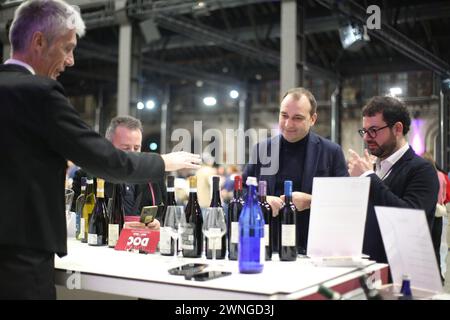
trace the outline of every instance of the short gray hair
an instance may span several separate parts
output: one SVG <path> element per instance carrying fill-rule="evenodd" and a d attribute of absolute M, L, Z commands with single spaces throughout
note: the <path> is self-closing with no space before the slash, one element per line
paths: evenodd
<path fill-rule="evenodd" d="M 105 137 L 111 142 L 117 128 L 118 127 L 124 127 L 131 130 L 140 130 L 142 134 L 143 130 L 142 124 L 140 120 L 131 116 L 118 116 L 114 118 L 113 118 L 110 123 L 106 131 Z"/>
<path fill-rule="evenodd" d="M 16 9 L 9 33 L 9 37 L 12 48 L 12 52 L 24 52 L 27 48 L 31 40 L 34 33 L 39 31 L 43 33 L 50 45 L 56 37 L 63 34 L 69 30 L 75 30 L 76 34 L 81 38 L 85 33 L 85 24 L 81 17 L 78 7 L 70 5 L 62 0 L 28 0 L 23 3 Z"/>

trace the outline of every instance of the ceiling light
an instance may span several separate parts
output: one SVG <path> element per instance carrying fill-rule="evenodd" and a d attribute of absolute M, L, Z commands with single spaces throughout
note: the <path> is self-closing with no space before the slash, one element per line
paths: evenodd
<path fill-rule="evenodd" d="M 146 108 L 149 109 L 150 109 L 150 110 L 155 108 L 155 102 L 152 100 L 148 100 L 146 103 Z"/>
<path fill-rule="evenodd" d="M 217 102 L 216 98 L 211 96 L 210 96 L 203 98 L 203 103 L 207 106 L 215 106 Z"/>
<path fill-rule="evenodd" d="M 229 92 L 229 96 L 233 99 L 237 99 L 239 96 L 239 92 L 236 90 L 232 90 Z"/>
<path fill-rule="evenodd" d="M 398 87 L 393 87 L 389 89 L 391 96 L 395 97 L 395 96 L 403 94 L 402 93 L 402 88 Z"/>

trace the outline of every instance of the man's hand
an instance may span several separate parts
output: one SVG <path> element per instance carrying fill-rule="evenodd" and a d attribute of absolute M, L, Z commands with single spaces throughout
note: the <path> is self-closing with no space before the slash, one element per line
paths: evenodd
<path fill-rule="evenodd" d="M 152 222 L 147 224 L 146 226 L 148 229 L 155 230 L 159 230 L 160 228 L 160 224 L 159 220 L 155 219 Z"/>
<path fill-rule="evenodd" d="M 349 175 L 353 177 L 357 177 L 361 176 L 364 172 L 371 170 L 373 170 L 373 164 L 372 159 L 367 150 L 366 148 L 364 151 L 364 156 L 360 157 L 356 152 L 349 148 L 349 152 L 351 156 L 348 163 L 348 169 Z"/>
<path fill-rule="evenodd" d="M 282 199 L 280 197 L 272 196 L 267 196 L 266 199 L 272 209 L 272 213 L 273 217 L 275 217 L 279 214 L 279 210 L 283 207 L 284 203 Z"/>
<path fill-rule="evenodd" d="M 184 151 L 178 151 L 180 152 L 175 152 L 167 154 L 161 155 L 162 158 L 165 164 L 165 171 L 169 172 L 178 170 L 186 168 L 191 169 L 196 169 L 200 168 L 201 159 L 200 156 L 201 155 L 189 153 Z"/>
<path fill-rule="evenodd" d="M 310 208 L 311 202 L 311 195 L 306 193 L 300 192 L 292 192 L 292 201 L 297 210 L 298 211 L 302 211 Z M 282 194 L 281 198 L 284 202 L 285 200 L 285 196 L 283 195 Z"/>
<path fill-rule="evenodd" d="M 134 221 L 126 222 L 124 224 L 124 228 L 127 229 L 134 229 L 132 228 L 144 229 L 159 230 L 160 228 L 160 222 L 156 219 L 155 218 L 152 222 L 147 224 L 147 225 L 143 223 L 138 221 Z"/>

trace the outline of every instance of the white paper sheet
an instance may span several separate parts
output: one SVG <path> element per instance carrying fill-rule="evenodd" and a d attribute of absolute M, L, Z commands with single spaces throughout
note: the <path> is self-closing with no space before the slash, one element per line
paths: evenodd
<path fill-rule="evenodd" d="M 423 210 L 401 208 L 383 207 L 376 206 L 375 209 L 392 275 L 394 284 L 401 285 L 403 273 L 409 275 L 412 287 L 427 290 L 434 292 L 442 292 L 442 287 L 437 264 L 430 233 L 425 214 Z"/>
<path fill-rule="evenodd" d="M 364 177 L 334 177 L 332 178 L 314 178 L 313 185 L 311 209 L 308 238 L 308 243 L 307 254 L 311 257 L 321 257 L 340 256 L 361 257 L 364 232 L 370 183 L 370 178 Z"/>

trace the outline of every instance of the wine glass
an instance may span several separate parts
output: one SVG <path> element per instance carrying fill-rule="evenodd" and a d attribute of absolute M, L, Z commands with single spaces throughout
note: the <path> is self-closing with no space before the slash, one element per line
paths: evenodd
<path fill-rule="evenodd" d="M 216 260 L 216 248 L 220 246 L 222 237 L 226 232 L 226 224 L 225 219 L 224 212 L 222 207 L 210 207 L 206 209 L 205 218 L 202 229 L 204 234 L 208 239 L 209 247 L 212 251 L 212 261 Z"/>
<path fill-rule="evenodd" d="M 74 196 L 74 191 L 71 189 L 65 189 L 65 211 L 67 230 L 67 236 L 70 238 L 75 237 L 76 231 L 76 216 L 75 212 L 70 211 L 72 204 Z"/>
<path fill-rule="evenodd" d="M 186 217 L 184 211 L 184 206 L 168 206 L 165 214 L 164 225 L 165 230 L 167 231 L 174 240 L 174 243 L 177 244 L 180 236 L 184 229 L 186 224 Z M 174 257 L 178 256 L 178 245 L 175 245 L 174 252 Z"/>
<path fill-rule="evenodd" d="M 71 189 L 65 189 L 65 210 L 66 216 L 68 216 L 71 208 L 74 195 L 74 191 Z"/>

